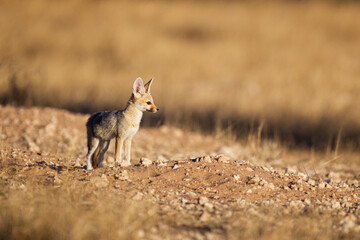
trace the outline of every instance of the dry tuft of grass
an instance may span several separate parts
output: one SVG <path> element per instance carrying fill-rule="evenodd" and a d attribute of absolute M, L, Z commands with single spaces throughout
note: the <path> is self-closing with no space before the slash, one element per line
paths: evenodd
<path fill-rule="evenodd" d="M 331 239 L 337 239 L 341 238 L 348 239 L 355 237 L 354 234 L 348 235 L 334 232 L 334 227 L 339 220 L 328 215 L 319 216 L 318 214 L 310 213 L 304 213 L 306 214 L 294 215 L 284 215 L 276 221 L 274 220 L 274 216 L 269 217 L 268 219 L 258 218 L 249 215 L 249 221 L 238 221 L 234 220 L 235 225 L 229 235 L 229 239 L 302 239 L 318 239 L 322 240 Z"/>
<path fill-rule="evenodd" d="M 36 183 L 36 179 L 31 180 L 27 179 L 24 183 L 19 182 L 15 182 L 13 187 L 18 190 L 12 190 L 7 193 L 1 198 L 0 219 L 0 238 L 3 239 L 138 239 L 141 234 L 149 229 L 153 225 L 154 215 L 151 222 L 149 219 L 152 213 L 152 207 L 145 203 L 135 203 L 124 198 L 124 196 L 117 196 L 110 194 L 107 190 L 100 191 L 90 187 L 85 183 L 81 184 L 68 182 L 64 182 L 59 186 L 43 186 Z"/>
<path fill-rule="evenodd" d="M 138 239 L 153 226 L 156 219 L 156 206 L 144 201 L 133 201 L 125 192 L 116 194 L 109 188 L 98 187 L 86 181 L 74 180 L 72 173 L 65 170 L 61 176 L 49 176 L 45 182 L 41 180 L 42 176 L 38 174 L 31 174 L 28 168 L 20 171 L 15 163 L 9 159 L 9 153 L 4 151 L 4 157 L 0 169 L 0 220 L 0 239 L 101 239 Z"/>

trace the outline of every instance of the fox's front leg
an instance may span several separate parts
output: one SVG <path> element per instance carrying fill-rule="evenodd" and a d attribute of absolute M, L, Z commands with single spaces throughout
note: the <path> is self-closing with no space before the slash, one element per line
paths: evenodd
<path fill-rule="evenodd" d="M 125 151 L 125 158 L 121 165 L 122 166 L 130 166 L 131 164 L 131 144 L 132 140 L 133 139 L 130 138 L 126 139 L 124 143 Z"/>
<path fill-rule="evenodd" d="M 117 137 L 116 139 L 115 148 L 115 167 L 116 167 L 120 166 L 123 161 L 123 147 L 124 141 L 121 137 Z"/>

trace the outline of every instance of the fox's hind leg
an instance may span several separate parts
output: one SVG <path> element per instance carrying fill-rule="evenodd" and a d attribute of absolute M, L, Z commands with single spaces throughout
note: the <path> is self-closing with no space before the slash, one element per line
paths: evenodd
<path fill-rule="evenodd" d="M 92 170 L 93 168 L 92 164 L 92 160 L 93 156 L 99 145 L 100 141 L 98 138 L 93 137 L 89 137 L 88 140 L 88 151 L 86 159 L 87 161 L 87 170 Z"/>
<path fill-rule="evenodd" d="M 94 169 L 97 168 L 98 168 L 98 160 L 100 149 L 101 140 L 98 146 L 93 154 L 91 158 L 91 162 L 92 166 Z"/>
<path fill-rule="evenodd" d="M 99 145 L 99 149 L 100 149 L 99 153 L 98 164 L 99 167 L 103 167 L 103 159 L 104 155 L 108 149 L 110 141 L 101 141 Z"/>

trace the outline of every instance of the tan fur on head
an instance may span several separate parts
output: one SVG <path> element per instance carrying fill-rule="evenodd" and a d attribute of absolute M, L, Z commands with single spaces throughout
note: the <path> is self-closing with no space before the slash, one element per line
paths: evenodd
<path fill-rule="evenodd" d="M 159 110 L 154 103 L 153 99 L 150 92 L 150 88 L 153 81 L 153 79 L 150 79 L 144 86 L 141 78 L 137 78 L 134 83 L 133 88 L 133 92 L 132 97 L 130 101 L 136 105 L 139 110 L 144 111 L 149 111 L 154 113 L 158 111 L 160 111 Z"/>

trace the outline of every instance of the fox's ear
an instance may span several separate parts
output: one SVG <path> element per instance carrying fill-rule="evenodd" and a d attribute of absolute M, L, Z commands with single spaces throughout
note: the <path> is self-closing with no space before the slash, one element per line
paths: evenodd
<path fill-rule="evenodd" d="M 141 78 L 140 77 L 136 79 L 133 85 L 133 93 L 136 97 L 140 98 L 141 96 L 145 94 L 145 90 L 143 82 Z"/>
<path fill-rule="evenodd" d="M 145 87 L 145 91 L 146 93 L 150 93 L 150 88 L 153 81 L 153 78 L 152 78 L 143 86 Z"/>

